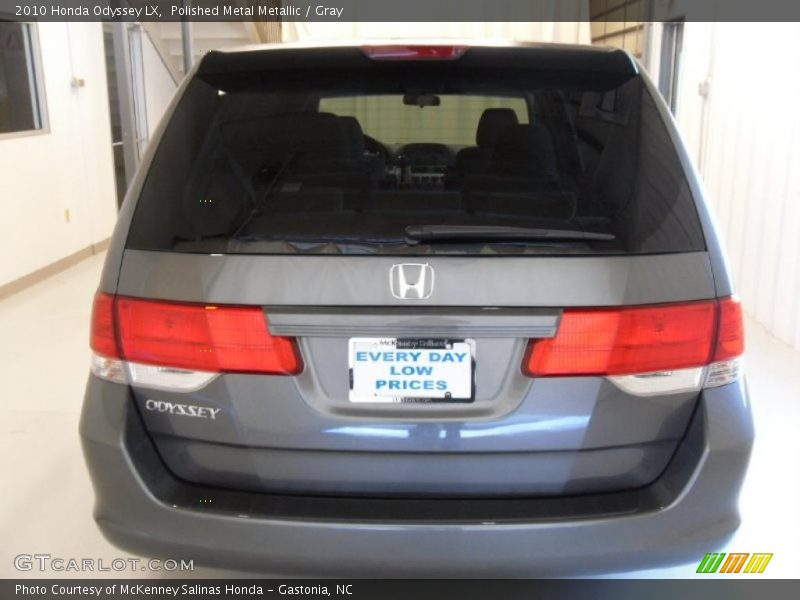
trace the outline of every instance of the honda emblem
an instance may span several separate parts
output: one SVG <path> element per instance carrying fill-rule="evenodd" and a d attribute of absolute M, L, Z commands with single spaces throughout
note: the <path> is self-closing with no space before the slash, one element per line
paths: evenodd
<path fill-rule="evenodd" d="M 428 298 L 433 294 L 434 280 L 434 270 L 429 264 L 413 263 L 393 264 L 390 273 L 390 291 L 395 298 L 405 300 L 414 299 L 423 300 Z"/>

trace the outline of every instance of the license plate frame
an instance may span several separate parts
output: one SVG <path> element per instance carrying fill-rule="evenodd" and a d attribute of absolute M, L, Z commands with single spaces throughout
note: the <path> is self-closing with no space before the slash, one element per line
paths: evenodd
<path fill-rule="evenodd" d="M 473 403 L 475 399 L 476 348 L 475 339 L 356 337 L 348 340 L 348 357 L 349 379 L 348 399 L 350 403 L 405 404 L 462 404 Z M 403 371 L 402 367 L 422 368 L 413 374 Z M 399 382 L 400 389 L 392 387 L 394 381 Z M 419 382 L 417 387 L 411 388 L 413 380 Z M 400 354 L 405 354 L 405 360 L 397 360 Z M 429 389 L 427 382 L 433 382 L 433 389 Z M 392 360 L 386 360 L 387 353 L 392 355 Z M 379 353 L 385 355 L 376 360 Z M 438 361 L 433 355 L 438 353 Z"/>

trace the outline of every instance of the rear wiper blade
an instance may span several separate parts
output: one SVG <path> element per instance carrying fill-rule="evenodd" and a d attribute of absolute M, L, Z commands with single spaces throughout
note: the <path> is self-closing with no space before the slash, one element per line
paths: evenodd
<path fill-rule="evenodd" d="M 617 238 L 614 234 L 571 230 L 506 226 L 458 225 L 410 225 L 405 228 L 406 243 L 413 245 L 423 242 L 458 241 L 494 242 L 535 240 L 567 240 L 590 241 L 612 241 Z"/>

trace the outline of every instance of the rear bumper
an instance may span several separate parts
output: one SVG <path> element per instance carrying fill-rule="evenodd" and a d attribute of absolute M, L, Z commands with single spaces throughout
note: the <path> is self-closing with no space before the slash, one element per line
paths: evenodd
<path fill-rule="evenodd" d="M 745 387 L 741 382 L 704 392 L 686 436 L 671 462 L 658 481 L 640 490 L 562 498 L 499 500 L 430 500 L 314 498 L 225 491 L 184 483 L 167 471 L 142 426 L 126 387 L 90 378 L 81 421 L 81 437 L 96 496 L 95 517 L 105 536 L 117 546 L 137 554 L 193 559 L 199 564 L 289 575 L 386 577 L 424 576 L 519 577 L 568 575 L 625 570 L 692 561 L 726 542 L 739 525 L 738 496 L 750 454 L 754 434 Z"/>

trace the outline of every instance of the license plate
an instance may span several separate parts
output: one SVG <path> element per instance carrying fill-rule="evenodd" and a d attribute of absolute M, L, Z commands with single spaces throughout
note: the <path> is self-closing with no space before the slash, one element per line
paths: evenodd
<path fill-rule="evenodd" d="M 350 380 L 349 401 L 356 403 L 472 402 L 474 398 L 474 340 L 373 338 L 350 338 L 349 343 L 349 358 Z"/>

